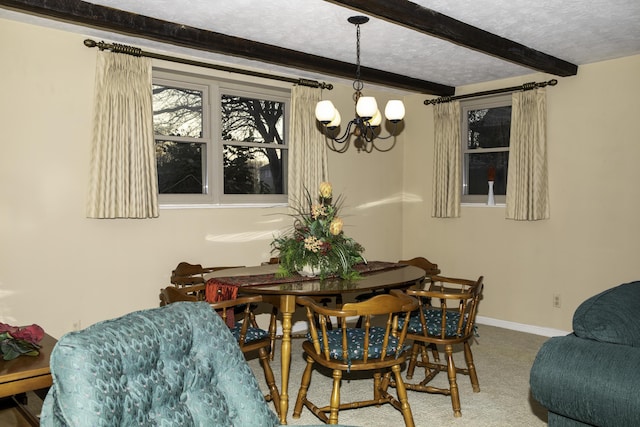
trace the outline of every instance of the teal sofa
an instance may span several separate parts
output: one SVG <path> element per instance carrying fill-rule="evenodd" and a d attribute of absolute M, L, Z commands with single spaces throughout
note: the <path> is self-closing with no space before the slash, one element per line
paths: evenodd
<path fill-rule="evenodd" d="M 100 322 L 84 330 L 65 334 L 55 346 L 51 356 L 51 369 L 53 384 L 46 397 L 41 416 L 41 426 L 57 426 L 97 427 L 102 426 L 278 426 L 278 417 L 265 400 L 256 380 L 231 332 L 218 315 L 204 302 L 179 302 L 162 307 L 130 313 L 119 318 Z"/>
<path fill-rule="evenodd" d="M 640 280 L 612 288 L 590 298 L 579 306 L 573 316 L 573 333 L 566 336 L 552 338 L 543 344 L 536 357 L 530 373 L 530 384 L 532 396 L 548 410 L 548 426 L 613 426 L 617 427 L 640 426 Z"/>

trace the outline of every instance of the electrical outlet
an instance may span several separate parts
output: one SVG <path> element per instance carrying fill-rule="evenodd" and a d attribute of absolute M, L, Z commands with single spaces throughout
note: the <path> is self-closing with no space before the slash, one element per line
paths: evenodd
<path fill-rule="evenodd" d="M 560 294 L 557 294 L 557 293 L 553 295 L 553 307 L 556 308 L 560 308 L 561 306 L 561 299 Z"/>

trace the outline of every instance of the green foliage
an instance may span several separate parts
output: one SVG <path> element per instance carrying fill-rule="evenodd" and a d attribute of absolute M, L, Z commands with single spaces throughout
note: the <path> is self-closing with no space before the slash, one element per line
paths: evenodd
<path fill-rule="evenodd" d="M 366 261 L 362 254 L 364 248 L 350 237 L 345 236 L 342 230 L 342 221 L 338 215 L 341 203 L 341 197 L 337 198 L 336 203 L 332 205 L 331 184 L 322 183 L 318 203 L 314 204 L 310 192 L 306 190 L 305 203 L 295 207 L 294 222 L 292 232 L 283 236 L 278 237 L 272 242 L 273 252 L 279 252 L 280 266 L 277 274 L 281 276 L 288 276 L 308 266 L 312 267 L 318 274 L 321 279 L 331 276 L 339 276 L 346 279 L 358 278 L 359 274 L 352 268 L 355 264 Z"/>
<path fill-rule="evenodd" d="M 4 332 L 0 334 L 0 353 L 2 354 L 3 360 L 11 360 L 16 358 L 21 355 L 36 356 L 39 354 L 39 347 L 37 344 L 21 339 L 14 338 L 9 332 Z"/>

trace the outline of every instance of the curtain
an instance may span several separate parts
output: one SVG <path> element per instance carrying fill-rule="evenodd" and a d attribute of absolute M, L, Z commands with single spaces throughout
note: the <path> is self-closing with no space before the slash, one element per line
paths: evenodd
<path fill-rule="evenodd" d="M 88 218 L 158 218 L 158 193 L 153 122 L 151 65 L 151 59 L 104 51 L 98 52 L 94 101 L 94 126 L 90 165 L 89 192 L 87 214 Z"/>
<path fill-rule="evenodd" d="M 290 206 L 298 206 L 305 198 L 305 189 L 315 196 L 320 183 L 329 179 L 328 172 L 327 150 L 323 135 L 317 128 L 315 114 L 315 106 L 321 99 L 321 91 L 315 88 L 296 85 L 292 90 L 291 134 L 289 140 L 289 158 L 288 197 Z"/>
<path fill-rule="evenodd" d="M 461 167 L 460 126 L 461 109 L 458 100 L 449 103 L 435 104 L 434 109 L 434 151 L 432 216 L 438 218 L 460 217 L 461 183 Z"/>
<path fill-rule="evenodd" d="M 506 219 L 533 221 L 549 218 L 548 173 L 547 164 L 546 129 L 546 89 L 540 89 L 517 92 L 512 95 L 512 116 L 506 206 Z"/>

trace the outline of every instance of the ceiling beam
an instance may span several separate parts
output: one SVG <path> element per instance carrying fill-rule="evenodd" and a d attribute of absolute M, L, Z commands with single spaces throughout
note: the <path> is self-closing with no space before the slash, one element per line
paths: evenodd
<path fill-rule="evenodd" d="M 480 52 L 512 62 L 525 67 L 563 77 L 577 75 L 578 66 L 568 62 L 483 30 L 409 1 L 367 0 L 325 0 L 332 3 L 342 5 L 358 11 L 373 15 L 379 18 Z"/>
<path fill-rule="evenodd" d="M 355 78 L 355 65 L 348 63 L 223 34 L 192 27 L 76 0 L 0 0 L 0 6 L 64 21 L 107 30 L 128 35 L 136 36 L 164 43 L 210 52 L 245 58 L 283 66 L 351 79 Z M 455 91 L 453 87 L 367 67 L 361 67 L 366 81 L 385 86 L 440 96 L 454 95 Z"/>

